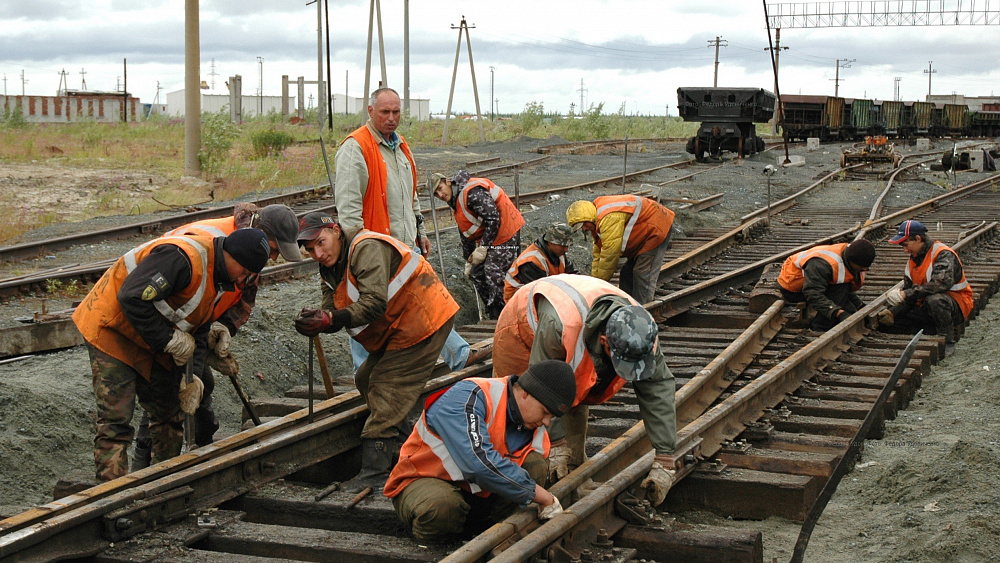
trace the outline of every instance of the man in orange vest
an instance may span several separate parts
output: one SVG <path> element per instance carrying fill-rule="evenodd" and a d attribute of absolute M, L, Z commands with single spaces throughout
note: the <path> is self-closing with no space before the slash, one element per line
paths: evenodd
<path fill-rule="evenodd" d="M 570 226 L 590 233 L 594 239 L 593 253 L 592 276 L 609 282 L 616 270 L 621 255 L 627 259 L 620 272 L 619 287 L 643 305 L 653 300 L 660 270 L 671 238 L 675 215 L 671 210 L 651 199 L 632 195 L 599 196 L 592 202 L 585 200 L 574 201 L 567 209 L 567 221 Z"/>
<path fill-rule="evenodd" d="M 541 509 L 540 518 L 547 519 L 562 511 L 559 500 L 546 490 L 549 443 L 546 427 L 552 418 L 567 413 L 575 395 L 575 383 L 572 369 L 564 362 L 552 360 L 536 363 L 520 375 L 498 378 L 469 378 L 433 395 L 426 400 L 423 414 L 403 446 L 396 464 L 384 489 L 408 531 L 418 540 L 437 543 L 458 539 L 465 533 L 475 533 L 502 519 L 516 508 L 535 502 Z"/>
<path fill-rule="evenodd" d="M 518 373 L 542 360 L 553 359 L 565 361 L 573 367 L 576 379 L 576 396 L 571 410 L 549 428 L 554 441 L 550 459 L 550 473 L 555 481 L 586 460 L 585 448 L 589 405 L 601 404 L 610 399 L 628 382 L 632 383 L 649 439 L 655 450 L 659 470 L 650 475 L 661 479 L 655 483 L 661 491 L 670 488 L 662 479 L 670 479 L 675 465 L 672 455 L 676 444 L 675 382 L 658 345 L 658 327 L 649 313 L 623 291 L 604 281 L 589 276 L 563 274 L 540 279 L 526 285 L 516 292 L 498 319 L 494 337 L 494 376 L 501 377 Z"/>
<path fill-rule="evenodd" d="M 430 251 L 430 242 L 425 233 L 419 200 L 416 193 L 417 174 L 414 158 L 406 141 L 396 130 L 399 124 L 401 105 L 399 95 L 392 88 L 380 88 L 371 93 L 368 108 L 369 120 L 345 138 L 336 154 L 336 196 L 338 220 L 349 239 L 362 229 L 388 234 L 427 257 Z M 453 330 L 446 343 L 442 356 L 453 369 L 464 367 L 469 354 L 469 344 Z M 359 368 L 366 356 L 365 349 L 352 339 L 350 343 L 355 369 Z"/>
<path fill-rule="evenodd" d="M 492 319 L 497 318 L 505 303 L 503 296 L 503 282 L 505 274 L 520 251 L 520 229 L 525 224 L 521 213 L 502 189 L 490 180 L 483 178 L 471 178 L 468 172 L 460 170 L 454 177 L 448 178 L 441 174 L 434 174 L 431 180 L 435 196 L 446 203 L 453 209 L 461 240 L 466 276 L 470 278 L 485 305 L 487 316 Z"/>
<path fill-rule="evenodd" d="M 549 226 L 543 235 L 518 256 L 508 271 L 504 283 L 504 301 L 508 302 L 515 292 L 524 285 L 546 276 L 564 273 L 577 274 L 575 267 L 566 254 L 572 242 L 572 229 L 564 223 L 556 223 Z"/>
<path fill-rule="evenodd" d="M 220 292 L 241 286 L 250 275 L 259 273 L 268 259 L 269 248 L 266 236 L 260 229 L 242 229 L 226 237 L 195 237 L 181 236 L 160 238 L 133 249 L 117 261 L 100 279 L 73 313 L 73 320 L 85 340 L 90 354 L 97 408 L 97 435 L 95 441 L 96 478 L 105 482 L 127 474 L 127 451 L 133 436 L 131 421 L 137 399 L 151 417 L 152 459 L 158 463 L 180 453 L 183 437 L 182 412 L 193 415 L 201 399 L 201 383 L 196 377 L 192 385 L 182 386 L 183 366 L 191 362 L 195 373 L 199 373 L 205 360 L 215 298 Z"/>
<path fill-rule="evenodd" d="M 946 340 L 946 355 L 950 355 L 954 350 L 956 340 L 955 327 L 963 325 L 974 307 L 974 295 L 965 277 L 963 265 L 956 252 L 945 244 L 928 237 L 926 227 L 916 219 L 903 222 L 889 242 L 900 246 L 909 256 L 904 273 L 903 288 L 890 290 L 887 297 L 890 308 L 879 313 L 880 325 L 893 327 L 898 330 L 915 332 L 923 328 L 926 334 L 944 335 Z"/>
<path fill-rule="evenodd" d="M 826 331 L 864 306 L 856 293 L 864 283 L 864 278 L 876 255 L 875 248 L 869 240 L 860 239 L 848 244 L 819 245 L 788 257 L 783 264 L 777 283 L 785 300 L 790 303 L 805 302 L 815 315 L 810 322 L 811 330 Z"/>
<path fill-rule="evenodd" d="M 389 235 L 363 229 L 350 241 L 332 216 L 315 211 L 301 218 L 298 241 L 320 265 L 323 299 L 321 308 L 304 308 L 295 320 L 296 331 L 311 338 L 321 332 L 332 333 L 344 328 L 369 354 L 355 375 L 357 388 L 365 399 L 370 412 L 361 434 L 362 448 L 362 467 L 358 476 L 342 484 L 341 489 L 350 492 L 383 485 L 400 442 L 402 424 L 432 375 L 437 359 L 453 325 L 455 314 L 459 308 L 428 262 L 419 254 Z"/>
<path fill-rule="evenodd" d="M 239 366 L 230 349 L 232 337 L 249 318 L 254 305 L 258 288 L 258 276 L 249 277 L 243 285 L 221 295 L 215 306 L 208 338 L 209 353 L 203 370 L 198 374 L 204 386 L 202 400 L 194 416 L 196 445 L 203 446 L 212 443 L 214 434 L 219 429 L 219 422 L 212 407 L 212 394 L 215 386 L 214 369 L 227 376 L 238 375 Z M 241 228 L 259 228 L 264 231 L 269 243 L 271 260 L 277 260 L 279 255 L 288 261 L 302 261 L 302 256 L 297 244 L 298 220 L 294 212 L 287 205 L 273 204 L 260 209 L 255 204 L 242 202 L 235 205 L 232 216 L 193 222 L 167 232 L 162 236 L 227 236 Z M 133 472 L 150 465 L 152 443 L 149 432 L 149 415 L 144 413 L 138 429 L 132 467 Z"/>

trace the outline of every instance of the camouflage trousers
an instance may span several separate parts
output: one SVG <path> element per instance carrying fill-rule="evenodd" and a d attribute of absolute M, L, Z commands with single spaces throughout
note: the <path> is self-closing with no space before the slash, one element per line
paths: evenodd
<path fill-rule="evenodd" d="M 509 240 L 502 244 L 490 247 L 484 262 L 473 268 L 470 274 L 470 278 L 485 306 L 485 314 L 488 318 L 497 319 L 505 304 L 503 297 L 505 276 L 512 263 L 521 253 L 519 232 Z"/>
<path fill-rule="evenodd" d="M 133 438 L 132 420 L 137 398 L 139 403 L 150 415 L 150 433 L 153 443 L 152 456 L 154 464 L 180 454 L 183 441 L 183 416 L 180 410 L 178 395 L 181 373 L 179 369 L 167 370 L 154 362 L 149 381 L 133 368 L 87 343 L 90 356 L 97 410 L 96 435 L 94 445 L 94 453 L 97 481 L 107 481 L 126 475 L 128 471 L 128 450 Z"/>
<path fill-rule="evenodd" d="M 394 508 L 406 528 L 417 540 L 435 543 L 444 543 L 480 532 L 491 525 L 504 519 L 518 507 L 514 503 L 494 494 L 484 498 L 464 490 L 454 483 L 435 478 L 420 478 L 407 485 L 401 493 L 392 499 Z M 522 466 L 539 485 L 547 486 L 548 462 L 544 457 L 536 452 L 530 452 Z"/>

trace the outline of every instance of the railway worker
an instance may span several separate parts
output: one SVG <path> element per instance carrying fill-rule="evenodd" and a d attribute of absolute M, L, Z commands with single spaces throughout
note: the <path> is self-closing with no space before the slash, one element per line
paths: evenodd
<path fill-rule="evenodd" d="M 243 285 L 221 295 L 213 310 L 213 319 L 208 338 L 209 351 L 204 368 L 199 374 L 204 386 L 202 400 L 194 416 L 196 426 L 195 442 L 198 447 L 213 443 L 213 437 L 220 425 L 212 407 L 212 395 L 216 382 L 211 367 L 227 376 L 238 375 L 238 363 L 230 351 L 231 338 L 248 319 L 254 306 L 258 287 L 258 276 L 250 276 Z M 260 209 L 252 203 L 236 203 L 232 216 L 193 222 L 168 232 L 164 236 L 188 235 L 193 236 L 226 236 L 241 228 L 260 228 L 267 236 L 271 260 L 277 260 L 279 256 L 290 262 L 303 260 L 297 244 L 298 219 L 292 209 L 285 205 L 273 204 Z M 147 467 L 151 460 L 151 445 L 148 414 L 144 413 L 136 437 L 136 445 L 132 467 L 133 471 Z"/>
<path fill-rule="evenodd" d="M 524 285 L 546 276 L 564 273 L 577 274 L 575 267 L 566 254 L 572 242 L 573 229 L 564 223 L 555 223 L 547 228 L 546 232 L 517 257 L 506 274 L 504 285 L 504 303 L 508 302 L 515 292 Z"/>
<path fill-rule="evenodd" d="M 88 345 L 97 405 L 97 434 L 95 440 L 96 478 L 104 482 L 127 474 L 127 450 L 134 434 L 131 425 L 136 399 L 149 414 L 153 462 L 164 461 L 180 453 L 183 439 L 182 412 L 193 415 L 201 399 L 201 383 L 196 376 L 193 385 L 182 386 L 183 367 L 191 363 L 194 373 L 199 373 L 204 363 L 216 295 L 222 291 L 242 286 L 250 275 L 261 272 L 270 252 L 266 235 L 259 229 L 240 229 L 225 237 L 162 237 L 127 252 L 102 277 L 73 313 L 73 320 Z"/>
<path fill-rule="evenodd" d="M 472 532 L 501 520 L 516 508 L 535 502 L 541 507 L 540 518 L 547 519 L 563 511 L 558 499 L 547 491 L 549 440 L 546 428 L 553 417 L 566 414 L 575 397 L 575 382 L 572 368 L 563 361 L 537 362 L 521 374 L 498 378 L 468 378 L 429 397 L 422 416 L 402 448 L 399 461 L 394 467 L 384 490 L 407 530 L 418 540 L 437 543 L 458 539 L 462 532 Z"/>
<path fill-rule="evenodd" d="M 301 219 L 298 241 L 320 265 L 323 299 L 321 308 L 304 307 L 295 320 L 296 331 L 310 337 L 323 332 L 332 333 L 345 327 L 369 354 L 356 373 L 356 384 L 371 411 L 361 433 L 362 463 L 360 474 L 340 487 L 343 491 L 358 492 L 367 487 L 383 486 L 401 442 L 401 426 L 432 375 L 435 363 L 450 332 L 459 307 L 423 257 L 396 239 L 386 234 L 362 230 L 349 240 L 337 221 L 328 214 L 313 211 Z"/>
<path fill-rule="evenodd" d="M 450 178 L 435 173 L 431 180 L 435 197 L 447 203 L 454 213 L 460 236 L 463 256 L 466 260 L 465 273 L 471 280 L 479 296 L 483 300 L 488 318 L 496 319 L 504 306 L 504 276 L 520 252 L 520 230 L 525 222 L 520 212 L 504 191 L 487 178 L 473 178 L 463 169 Z"/>
<path fill-rule="evenodd" d="M 562 274 L 542 278 L 526 285 L 516 292 L 501 314 L 494 335 L 494 357 L 494 377 L 516 374 L 541 361 L 553 359 L 566 361 L 573 367 L 576 379 L 576 396 L 569 412 L 549 428 L 554 442 L 549 459 L 549 469 L 553 480 L 561 478 L 586 460 L 585 448 L 589 405 L 600 404 L 611 398 L 628 382 L 632 382 L 638 401 L 639 410 L 659 465 L 656 484 L 664 490 L 669 488 L 669 472 L 674 466 L 673 453 L 676 443 L 675 382 L 658 345 L 658 327 L 649 313 L 625 292 L 602 280 L 582 275 Z"/>
<path fill-rule="evenodd" d="M 903 288 L 891 290 L 887 297 L 890 308 L 879 313 L 880 325 L 894 327 L 898 330 L 915 332 L 923 328 L 927 334 L 944 335 L 946 342 L 946 355 L 953 352 L 956 340 L 955 328 L 963 324 L 973 309 L 974 299 L 972 290 L 966 279 L 962 263 L 955 251 L 943 243 L 928 237 L 926 227 L 917 220 L 907 220 L 900 225 L 896 234 L 888 241 L 900 246 L 909 256 L 904 272 Z"/>
<path fill-rule="evenodd" d="M 593 251 L 592 276 L 609 282 L 617 268 L 619 259 L 623 255 L 627 260 L 620 273 L 619 287 L 640 303 L 647 303 L 653 300 L 658 277 L 672 233 L 675 216 L 673 211 L 651 199 L 632 195 L 598 196 L 594 201 L 580 200 L 573 202 L 567 209 L 567 222 L 573 227 L 590 233 L 594 241 Z"/>
<path fill-rule="evenodd" d="M 336 174 L 335 196 L 339 223 L 349 239 L 362 229 L 390 235 L 427 257 L 430 251 L 430 241 L 425 232 L 416 189 L 417 173 L 414 158 L 404 138 L 396 131 L 401 113 L 401 103 L 398 93 L 390 88 L 380 88 L 371 93 L 368 108 L 368 121 L 345 138 L 338 149 L 335 162 Z M 469 354 L 469 344 L 453 330 L 443 350 L 443 358 L 454 369 L 464 368 Z M 350 344 L 356 371 L 367 355 L 363 347 L 352 339 Z"/>
<path fill-rule="evenodd" d="M 806 303 L 815 314 L 810 321 L 810 329 L 818 331 L 826 331 L 864 306 L 856 292 L 864 283 L 865 274 L 873 263 L 876 255 L 875 248 L 869 240 L 860 239 L 850 243 L 842 243 L 830 245 L 819 245 L 788 257 L 784 262 L 777 281 L 784 299 L 790 303 Z"/>

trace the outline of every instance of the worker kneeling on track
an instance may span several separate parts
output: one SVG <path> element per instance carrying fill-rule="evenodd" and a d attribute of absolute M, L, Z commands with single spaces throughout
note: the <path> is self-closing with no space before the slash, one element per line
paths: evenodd
<path fill-rule="evenodd" d="M 943 243 L 928 237 L 926 227 L 915 219 L 903 222 L 889 242 L 900 246 L 909 256 L 904 273 L 903 288 L 890 290 L 887 298 L 890 308 L 879 313 L 880 327 L 890 327 L 889 332 L 916 332 L 922 329 L 929 335 L 944 335 L 946 342 L 946 356 L 952 353 L 957 339 L 956 327 L 963 325 L 974 307 L 974 294 L 965 277 L 963 265 L 956 252 Z"/>
<path fill-rule="evenodd" d="M 875 248 L 869 240 L 860 239 L 850 243 L 842 243 L 830 245 L 819 245 L 788 257 L 785 261 L 777 281 L 784 299 L 790 303 L 805 303 L 815 315 L 810 322 L 810 329 L 818 331 L 826 331 L 862 308 L 863 303 L 856 293 L 863 284 L 865 275 L 875 258 Z"/>
<path fill-rule="evenodd" d="M 446 542 L 467 534 L 473 534 L 504 518 L 516 508 L 535 502 L 541 507 L 540 518 L 547 519 L 562 511 L 560 501 L 546 490 L 550 445 L 546 427 L 553 417 L 566 414 L 575 396 L 575 378 L 571 367 L 564 362 L 551 360 L 536 363 L 521 374 L 498 378 L 469 378 L 427 398 L 423 414 L 401 450 L 400 457 L 384 489 L 405 526 L 419 541 Z"/>
<path fill-rule="evenodd" d="M 322 332 L 332 333 L 344 328 L 370 353 L 355 375 L 356 384 L 370 411 L 361 434 L 362 466 L 357 476 L 341 485 L 341 490 L 356 493 L 368 488 L 382 487 L 398 451 L 404 419 L 417 402 L 426 382 L 431 378 L 435 364 L 452 328 L 458 305 L 424 258 L 409 247 L 388 235 L 362 229 L 350 242 L 333 216 L 314 211 L 301 218 L 298 241 L 320 265 L 323 299 L 321 308 L 303 308 L 295 320 L 296 331 L 311 338 Z"/>
<path fill-rule="evenodd" d="M 243 285 L 249 276 L 260 272 L 269 257 L 268 237 L 259 229 L 242 229 L 224 238 L 181 236 L 160 238 L 130 251 L 116 262 L 102 277 L 73 313 L 73 320 L 86 342 L 90 356 L 97 407 L 97 435 L 95 439 L 96 479 L 107 481 L 126 475 L 128 468 L 127 451 L 133 436 L 131 421 L 137 400 L 150 415 L 149 429 L 152 440 L 152 461 L 157 463 L 178 455 L 183 441 L 183 413 L 193 414 L 201 399 L 201 391 L 181 387 L 185 364 L 192 363 L 193 373 L 199 373 L 206 359 L 207 343 L 216 296 L 222 291 Z M 198 388 L 201 382 L 196 378 L 194 384 Z"/>
<path fill-rule="evenodd" d="M 553 481 L 561 478 L 587 460 L 585 450 L 589 410 L 588 405 L 601 404 L 610 399 L 628 382 L 632 383 L 648 437 L 656 452 L 656 462 L 667 471 L 673 471 L 676 465 L 673 455 L 676 442 L 675 382 L 658 345 L 658 327 L 649 312 L 621 290 L 606 282 L 589 276 L 564 274 L 542 278 L 526 285 L 516 292 L 501 314 L 494 334 L 494 377 L 523 372 L 529 366 L 545 360 L 564 360 L 573 367 L 576 380 L 576 393 L 571 410 L 549 427 L 554 446 L 550 458 L 550 473 Z M 662 498 L 655 495 L 653 501 L 662 502 Z"/>

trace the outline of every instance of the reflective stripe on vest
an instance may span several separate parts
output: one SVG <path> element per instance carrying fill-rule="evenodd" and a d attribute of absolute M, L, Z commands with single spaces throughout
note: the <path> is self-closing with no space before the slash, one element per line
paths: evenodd
<path fill-rule="evenodd" d="M 564 292 L 571 300 L 576 307 L 576 311 L 581 320 L 581 325 L 585 320 L 590 308 L 584 296 L 570 285 L 555 277 L 545 278 L 550 283 Z M 582 327 L 575 340 L 572 356 L 567 361 L 575 372 L 587 354 Z M 527 322 L 533 333 L 537 332 L 538 316 L 535 308 L 534 295 L 528 297 L 527 308 Z"/>
<path fill-rule="evenodd" d="M 419 254 L 390 236 L 372 232 L 368 232 L 356 236 L 350 247 L 347 260 L 348 270 L 357 242 L 371 238 L 375 238 L 391 243 L 402 256 L 403 261 L 399 269 L 389 282 L 387 289 L 387 307 L 402 287 L 408 282 L 419 265 Z M 352 275 L 348 272 L 345 276 L 346 293 L 350 303 L 357 302 L 360 296 L 359 290 L 352 279 Z M 356 336 L 369 326 L 367 324 L 347 329 L 351 336 Z"/>
<path fill-rule="evenodd" d="M 548 260 L 541 251 L 536 248 L 535 250 L 528 250 L 516 260 L 506 274 L 505 281 L 515 288 L 520 288 L 523 284 L 517 280 L 514 276 L 518 271 L 520 266 L 529 263 L 533 263 L 539 266 L 544 272 L 546 276 L 551 275 Z M 563 256 L 560 256 L 560 266 L 565 270 L 565 261 Z"/>
<path fill-rule="evenodd" d="M 617 201 L 603 205 L 597 209 L 598 218 L 602 218 L 607 214 L 611 212 L 622 212 L 631 213 L 631 217 L 627 223 L 623 234 L 621 246 L 621 252 L 625 252 L 629 238 L 638 219 L 642 209 L 642 198 L 635 196 L 631 196 L 632 201 Z"/>
<path fill-rule="evenodd" d="M 472 213 L 467 207 L 467 197 L 470 189 L 481 187 L 487 190 L 492 200 L 496 203 L 502 192 L 499 186 L 495 184 L 491 185 L 477 179 L 468 182 L 456 199 L 456 211 L 461 212 L 464 218 L 471 223 L 470 227 L 462 231 L 463 236 L 470 238 L 478 232 L 482 227 L 482 219 Z"/>
<path fill-rule="evenodd" d="M 168 237 L 185 235 L 197 235 L 191 231 L 199 231 L 203 232 L 205 236 L 211 236 L 214 238 L 228 236 L 228 233 L 217 227 L 209 225 L 204 225 L 196 223 L 176 228 L 164 234 L 163 237 Z"/>
<path fill-rule="evenodd" d="M 796 257 L 794 264 L 801 270 L 809 259 L 820 257 L 826 258 L 828 262 L 835 262 L 834 275 L 836 279 L 832 282 L 838 284 L 846 283 L 846 276 L 847 270 L 840 254 L 831 251 L 824 248 L 816 248 L 799 253 Z"/>
<path fill-rule="evenodd" d="M 933 269 L 934 263 L 941 252 L 948 251 L 954 253 L 962 270 L 962 277 L 959 281 L 948 288 L 947 292 L 958 304 L 962 311 L 963 316 L 967 319 L 974 306 L 974 296 L 964 272 L 964 267 L 954 250 L 939 241 L 935 241 L 919 267 L 913 267 L 913 259 L 908 259 L 904 273 L 905 277 L 910 280 L 913 285 L 924 285 L 929 279 L 928 273 Z"/>
<path fill-rule="evenodd" d="M 185 236 L 174 236 L 172 237 L 162 237 L 156 240 L 182 240 L 196 249 L 201 260 L 201 271 L 207 274 L 201 276 L 201 281 L 195 294 L 185 303 L 176 309 L 172 308 L 165 300 L 159 300 L 152 302 L 155 307 L 165 318 L 176 326 L 181 331 L 188 332 L 193 328 L 186 318 L 199 307 L 204 296 L 208 280 L 208 262 L 206 249 L 195 241 Z M 127 273 L 131 273 L 137 266 L 136 253 L 147 245 L 145 244 L 141 246 L 131 250 L 123 256 L 124 263 Z"/>
<path fill-rule="evenodd" d="M 939 241 L 935 241 L 932 246 L 925 260 L 929 260 L 928 264 L 932 266 L 938 255 L 942 250 L 952 250 Z M 926 273 L 927 268 L 921 269 L 922 279 L 919 283 L 912 278 L 911 272 L 913 271 L 911 268 L 913 262 L 911 258 L 907 262 L 904 274 L 906 278 L 910 279 L 914 285 L 924 285 L 928 280 Z M 970 286 L 964 276 L 964 267 L 963 269 L 963 279 L 959 282 L 948 288 L 948 292 L 955 291 L 959 291 Z"/>

